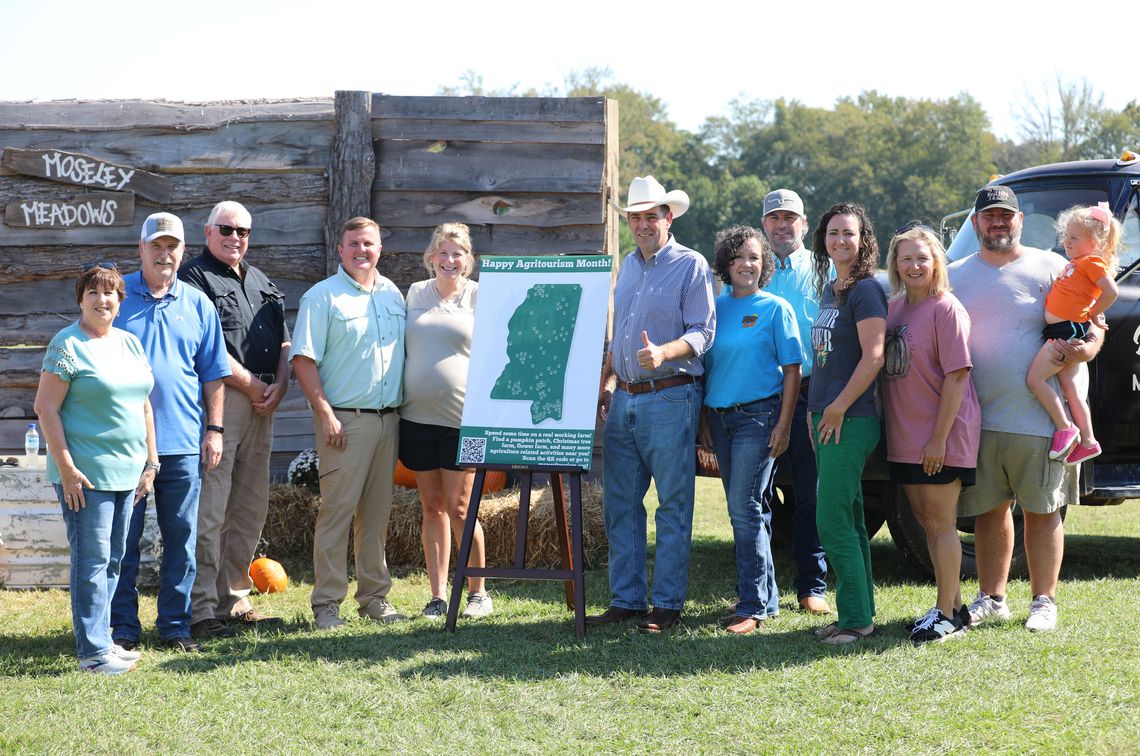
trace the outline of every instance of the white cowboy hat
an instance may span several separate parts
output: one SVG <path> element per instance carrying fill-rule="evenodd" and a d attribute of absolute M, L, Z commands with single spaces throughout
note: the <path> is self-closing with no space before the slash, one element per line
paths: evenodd
<path fill-rule="evenodd" d="M 628 206 L 624 207 L 611 202 L 615 209 L 622 213 L 639 212 L 658 206 L 667 205 L 670 209 L 675 219 L 684 214 L 689 208 L 690 200 L 686 192 L 679 190 L 667 191 L 652 175 L 644 177 L 635 177 L 630 185 L 627 197 Z"/>

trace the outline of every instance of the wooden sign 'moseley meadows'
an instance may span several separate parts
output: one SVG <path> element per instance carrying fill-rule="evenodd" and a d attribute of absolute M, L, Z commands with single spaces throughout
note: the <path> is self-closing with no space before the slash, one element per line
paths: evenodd
<path fill-rule="evenodd" d="M 0 165 L 14 172 L 68 184 L 114 191 L 131 191 L 161 204 L 169 204 L 172 194 L 171 181 L 164 176 L 116 164 L 83 154 L 54 149 L 26 149 L 9 147 L 5 149 Z"/>

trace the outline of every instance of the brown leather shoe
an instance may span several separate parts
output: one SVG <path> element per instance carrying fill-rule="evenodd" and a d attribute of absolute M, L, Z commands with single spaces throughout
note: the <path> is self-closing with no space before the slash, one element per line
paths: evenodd
<path fill-rule="evenodd" d="M 810 614 L 820 615 L 831 613 L 831 609 L 825 599 L 819 596 L 813 595 L 808 595 L 799 599 L 799 606 L 801 610 Z"/>
<path fill-rule="evenodd" d="M 245 627 L 256 627 L 267 628 L 278 627 L 283 624 L 283 620 L 279 617 L 266 615 L 252 608 L 244 612 L 231 616 L 228 621 L 232 626 Z"/>
<path fill-rule="evenodd" d="M 737 617 L 735 620 L 726 625 L 725 631 L 732 634 L 741 635 L 746 635 L 751 633 L 757 629 L 763 624 L 763 620 L 757 620 L 750 617 Z"/>
<path fill-rule="evenodd" d="M 585 619 L 586 624 L 591 625 L 598 625 L 617 624 L 631 619 L 644 617 L 648 614 L 646 610 L 636 610 L 610 605 L 603 614 L 595 615 L 588 615 Z"/>
<path fill-rule="evenodd" d="M 654 607 L 650 612 L 644 621 L 638 625 L 639 632 L 654 634 L 669 630 L 676 624 L 681 615 L 681 611 Z"/>

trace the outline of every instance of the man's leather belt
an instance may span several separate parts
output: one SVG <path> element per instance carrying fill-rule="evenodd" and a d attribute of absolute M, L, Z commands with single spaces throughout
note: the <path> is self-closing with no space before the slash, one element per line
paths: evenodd
<path fill-rule="evenodd" d="M 267 384 L 272 384 L 275 379 L 275 373 L 252 373 L 252 375 L 261 381 Z"/>
<path fill-rule="evenodd" d="M 394 407 L 386 407 L 378 409 L 366 408 L 356 408 L 332 407 L 333 411 L 354 413 L 359 414 L 363 413 L 376 414 L 382 416 L 394 411 Z"/>
<path fill-rule="evenodd" d="M 664 378 L 632 383 L 617 380 L 617 387 L 632 395 L 650 392 L 655 392 L 664 389 L 693 383 L 697 380 L 694 375 L 683 374 Z"/>

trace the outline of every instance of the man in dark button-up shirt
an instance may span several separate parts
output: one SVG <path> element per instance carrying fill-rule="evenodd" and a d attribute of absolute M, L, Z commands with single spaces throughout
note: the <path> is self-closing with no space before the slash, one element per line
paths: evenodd
<path fill-rule="evenodd" d="M 245 261 L 251 230 L 251 214 L 239 203 L 225 200 L 214 207 L 205 226 L 206 249 L 179 272 L 180 279 L 202 290 L 213 301 L 219 313 L 232 373 L 226 382 L 222 463 L 204 475 L 199 509 L 197 551 L 198 570 L 192 593 L 192 634 L 196 637 L 224 637 L 233 634 L 233 625 L 279 625 L 281 619 L 262 615 L 247 600 L 252 585 L 248 572 L 265 520 L 268 506 L 269 460 L 272 443 L 273 415 L 288 386 L 289 333 L 284 320 L 284 296 L 260 270 Z"/>

